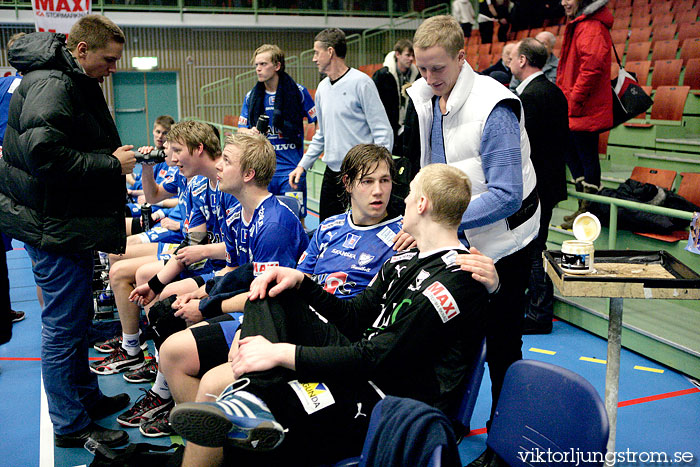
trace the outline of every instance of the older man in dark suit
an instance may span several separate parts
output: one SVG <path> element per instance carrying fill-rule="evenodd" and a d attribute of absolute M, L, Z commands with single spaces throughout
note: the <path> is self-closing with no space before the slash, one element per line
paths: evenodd
<path fill-rule="evenodd" d="M 566 98 L 560 89 L 546 78 L 542 71 L 548 56 L 547 48 L 536 39 L 526 38 L 513 48 L 510 66 L 512 73 L 521 82 L 515 90 L 522 102 L 525 116 L 525 125 L 531 145 L 531 157 L 537 177 L 537 186 L 542 209 L 538 236 L 532 243 L 531 255 L 532 261 L 528 298 L 527 314 L 523 328 L 523 334 L 541 334 L 551 332 L 553 311 L 553 285 L 544 271 L 541 254 L 545 250 L 549 224 L 554 206 L 560 201 L 567 198 L 564 155 L 568 139 L 568 111 Z"/>
<path fill-rule="evenodd" d="M 480 72 L 483 75 L 492 77 L 503 84 L 508 85 L 511 80 L 512 74 L 511 70 L 509 68 L 510 61 L 515 49 L 514 44 L 510 43 L 503 46 L 501 59 L 496 63 Z M 497 79 L 499 75 L 494 76 L 494 72 L 500 72 L 506 75 L 502 80 Z"/>

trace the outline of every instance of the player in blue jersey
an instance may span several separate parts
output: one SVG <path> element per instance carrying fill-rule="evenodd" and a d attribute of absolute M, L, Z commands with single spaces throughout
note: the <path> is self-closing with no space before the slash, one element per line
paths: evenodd
<path fill-rule="evenodd" d="M 216 235 L 216 226 L 208 213 L 215 210 L 219 202 L 217 191 L 211 194 L 211 187 L 203 175 L 196 175 L 190 178 L 197 186 L 207 186 L 207 188 L 198 188 L 194 186 L 189 195 L 186 190 L 190 180 L 182 174 L 177 166 L 174 166 L 175 171 L 168 174 L 162 186 L 167 191 L 178 190 L 178 201 L 177 212 L 173 209 L 167 218 L 161 221 L 160 226 L 138 236 L 143 241 L 158 242 L 158 260 L 165 261 L 169 260 L 175 247 L 170 243 L 169 234 L 163 230 L 167 229 L 173 231 L 179 228 L 183 238 L 189 225 L 197 225 L 202 222 L 209 222 L 208 232 L 214 232 L 208 237 L 215 242 L 219 242 L 220 235 Z M 218 130 L 211 126 L 218 140 L 220 136 Z M 150 197 L 156 200 L 160 199 L 157 192 Z M 198 217 L 193 217 L 192 212 L 196 212 Z M 195 204 L 199 210 L 195 211 Z"/>
<path fill-rule="evenodd" d="M 303 118 L 310 124 L 316 124 L 316 111 L 313 99 L 305 87 L 296 83 L 285 71 L 285 59 L 283 51 L 276 45 L 264 44 L 254 51 L 253 61 L 258 79 L 256 86 L 246 94 L 238 122 L 239 132 L 258 132 L 256 126 L 260 115 L 265 115 L 270 119 L 265 134 L 275 149 L 277 164 L 276 171 L 268 187 L 271 194 L 294 196 L 302 202 L 302 219 L 306 212 L 306 182 L 303 175 L 296 189 L 289 185 L 289 175 L 297 166 L 303 155 Z"/>
<path fill-rule="evenodd" d="M 350 298 L 365 289 L 381 266 L 394 254 L 394 239 L 401 230 L 402 216 L 387 206 L 392 186 L 391 174 L 392 162 L 388 151 L 380 146 L 365 144 L 356 146 L 348 152 L 341 170 L 343 178 L 359 181 L 344 184 L 352 191 L 346 192 L 350 198 L 351 210 L 327 219 L 320 225 L 296 268 L 309 275 L 327 291 L 341 298 Z M 380 156 L 379 163 L 375 159 Z"/>
<path fill-rule="evenodd" d="M 154 206 L 161 202 L 165 202 L 175 207 L 167 209 L 169 214 L 165 218 L 165 211 L 159 210 L 154 213 L 152 218 L 159 221 L 157 226 L 147 232 L 131 234 L 127 237 L 127 248 L 123 254 L 109 254 L 109 262 L 111 267 L 124 260 L 145 257 L 152 257 L 158 255 L 163 249 L 164 244 L 179 244 L 184 237 L 184 218 L 185 208 L 183 199 L 187 186 L 187 178 L 182 175 L 172 159 L 167 141 L 164 146 L 166 170 L 161 170 L 162 174 L 156 178 L 153 173 L 154 167 L 144 164 L 145 179 L 148 189 L 148 202 L 153 201 Z M 126 222 L 128 232 L 141 230 L 140 217 L 131 219 L 127 217 Z M 148 152 L 153 148 L 148 146 L 139 148 L 139 152 Z"/>

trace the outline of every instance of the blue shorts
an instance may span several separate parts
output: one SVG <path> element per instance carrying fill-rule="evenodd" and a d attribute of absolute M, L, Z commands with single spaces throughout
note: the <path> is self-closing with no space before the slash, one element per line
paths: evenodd
<path fill-rule="evenodd" d="M 127 203 L 126 207 L 127 206 L 131 213 L 131 217 L 135 218 L 141 216 L 141 208 L 139 204 L 133 203 Z"/>
<path fill-rule="evenodd" d="M 157 255 L 157 259 L 166 262 L 171 258 L 174 252 L 180 244 L 178 243 L 167 243 L 159 242 L 158 245 Z"/>
<path fill-rule="evenodd" d="M 198 278 L 198 287 L 202 285 L 215 276 L 215 270 L 210 260 L 205 260 L 205 262 L 201 263 L 202 265 L 195 268 L 186 269 L 181 272 L 178 279 Z"/>
<path fill-rule="evenodd" d="M 180 273 L 180 279 L 184 279 L 198 277 L 202 277 L 205 282 L 214 277 L 214 266 L 210 259 L 203 260 L 194 267 L 191 266 Z M 172 258 L 175 251 L 180 245 L 179 243 L 158 243 L 157 259 L 166 262 Z"/>
<path fill-rule="evenodd" d="M 224 320 L 219 323 L 222 331 L 224 335 L 228 348 L 230 349 L 236 333 L 242 323 L 243 317 L 243 312 L 239 312 L 233 313 L 226 314 L 234 319 Z"/>
<path fill-rule="evenodd" d="M 199 377 L 200 377 L 209 370 L 228 361 L 228 353 L 236 333 L 242 323 L 243 317 L 243 312 L 238 312 L 234 313 L 227 313 L 208 320 L 209 325 L 205 326 L 198 326 L 190 328 L 196 343 L 200 365 Z"/>
<path fill-rule="evenodd" d="M 142 243 L 175 243 L 179 244 L 183 239 L 181 230 L 174 231 L 158 226 L 137 235 L 141 239 Z"/>
<path fill-rule="evenodd" d="M 296 198 L 302 203 L 301 218 L 306 217 L 307 192 L 306 179 L 306 174 L 302 175 L 298 184 L 298 188 L 295 190 L 290 186 L 289 181 L 288 174 L 285 175 L 281 174 L 275 174 L 268 186 L 268 191 L 275 195 L 282 195 L 291 196 Z"/>

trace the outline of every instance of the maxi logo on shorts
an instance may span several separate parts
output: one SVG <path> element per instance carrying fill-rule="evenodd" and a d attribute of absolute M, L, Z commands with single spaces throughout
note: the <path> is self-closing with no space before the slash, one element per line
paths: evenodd
<path fill-rule="evenodd" d="M 309 382 L 301 383 L 297 380 L 289 381 L 288 383 L 294 391 L 299 399 L 307 414 L 312 414 L 335 403 L 335 401 L 327 385 L 320 383 Z"/>
<path fill-rule="evenodd" d="M 437 311 L 443 323 L 445 323 L 459 314 L 460 311 L 454 299 L 447 289 L 438 281 L 436 281 L 426 288 L 422 293 L 426 296 Z"/>

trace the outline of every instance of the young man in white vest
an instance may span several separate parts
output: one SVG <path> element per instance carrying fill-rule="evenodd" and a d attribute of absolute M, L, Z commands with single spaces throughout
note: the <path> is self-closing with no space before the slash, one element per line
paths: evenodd
<path fill-rule="evenodd" d="M 477 75 L 466 61 L 463 46 L 463 30 L 452 16 L 435 16 L 423 22 L 414 35 L 414 50 L 417 66 L 422 76 L 408 91 L 417 112 L 421 152 L 421 166 L 441 162 L 460 168 L 468 175 L 472 183 L 472 201 L 463 216 L 458 230 L 461 241 L 475 247 L 494 260 L 502 283 L 501 291 L 492 298 L 487 322 L 488 360 L 492 384 L 492 414 L 496 405 L 507 367 L 522 357 L 521 322 L 525 309 L 525 292 L 528 282 L 529 261 L 527 248 L 538 232 L 540 212 L 534 168 L 530 160 L 530 151 L 520 100 L 491 77 Z"/>

